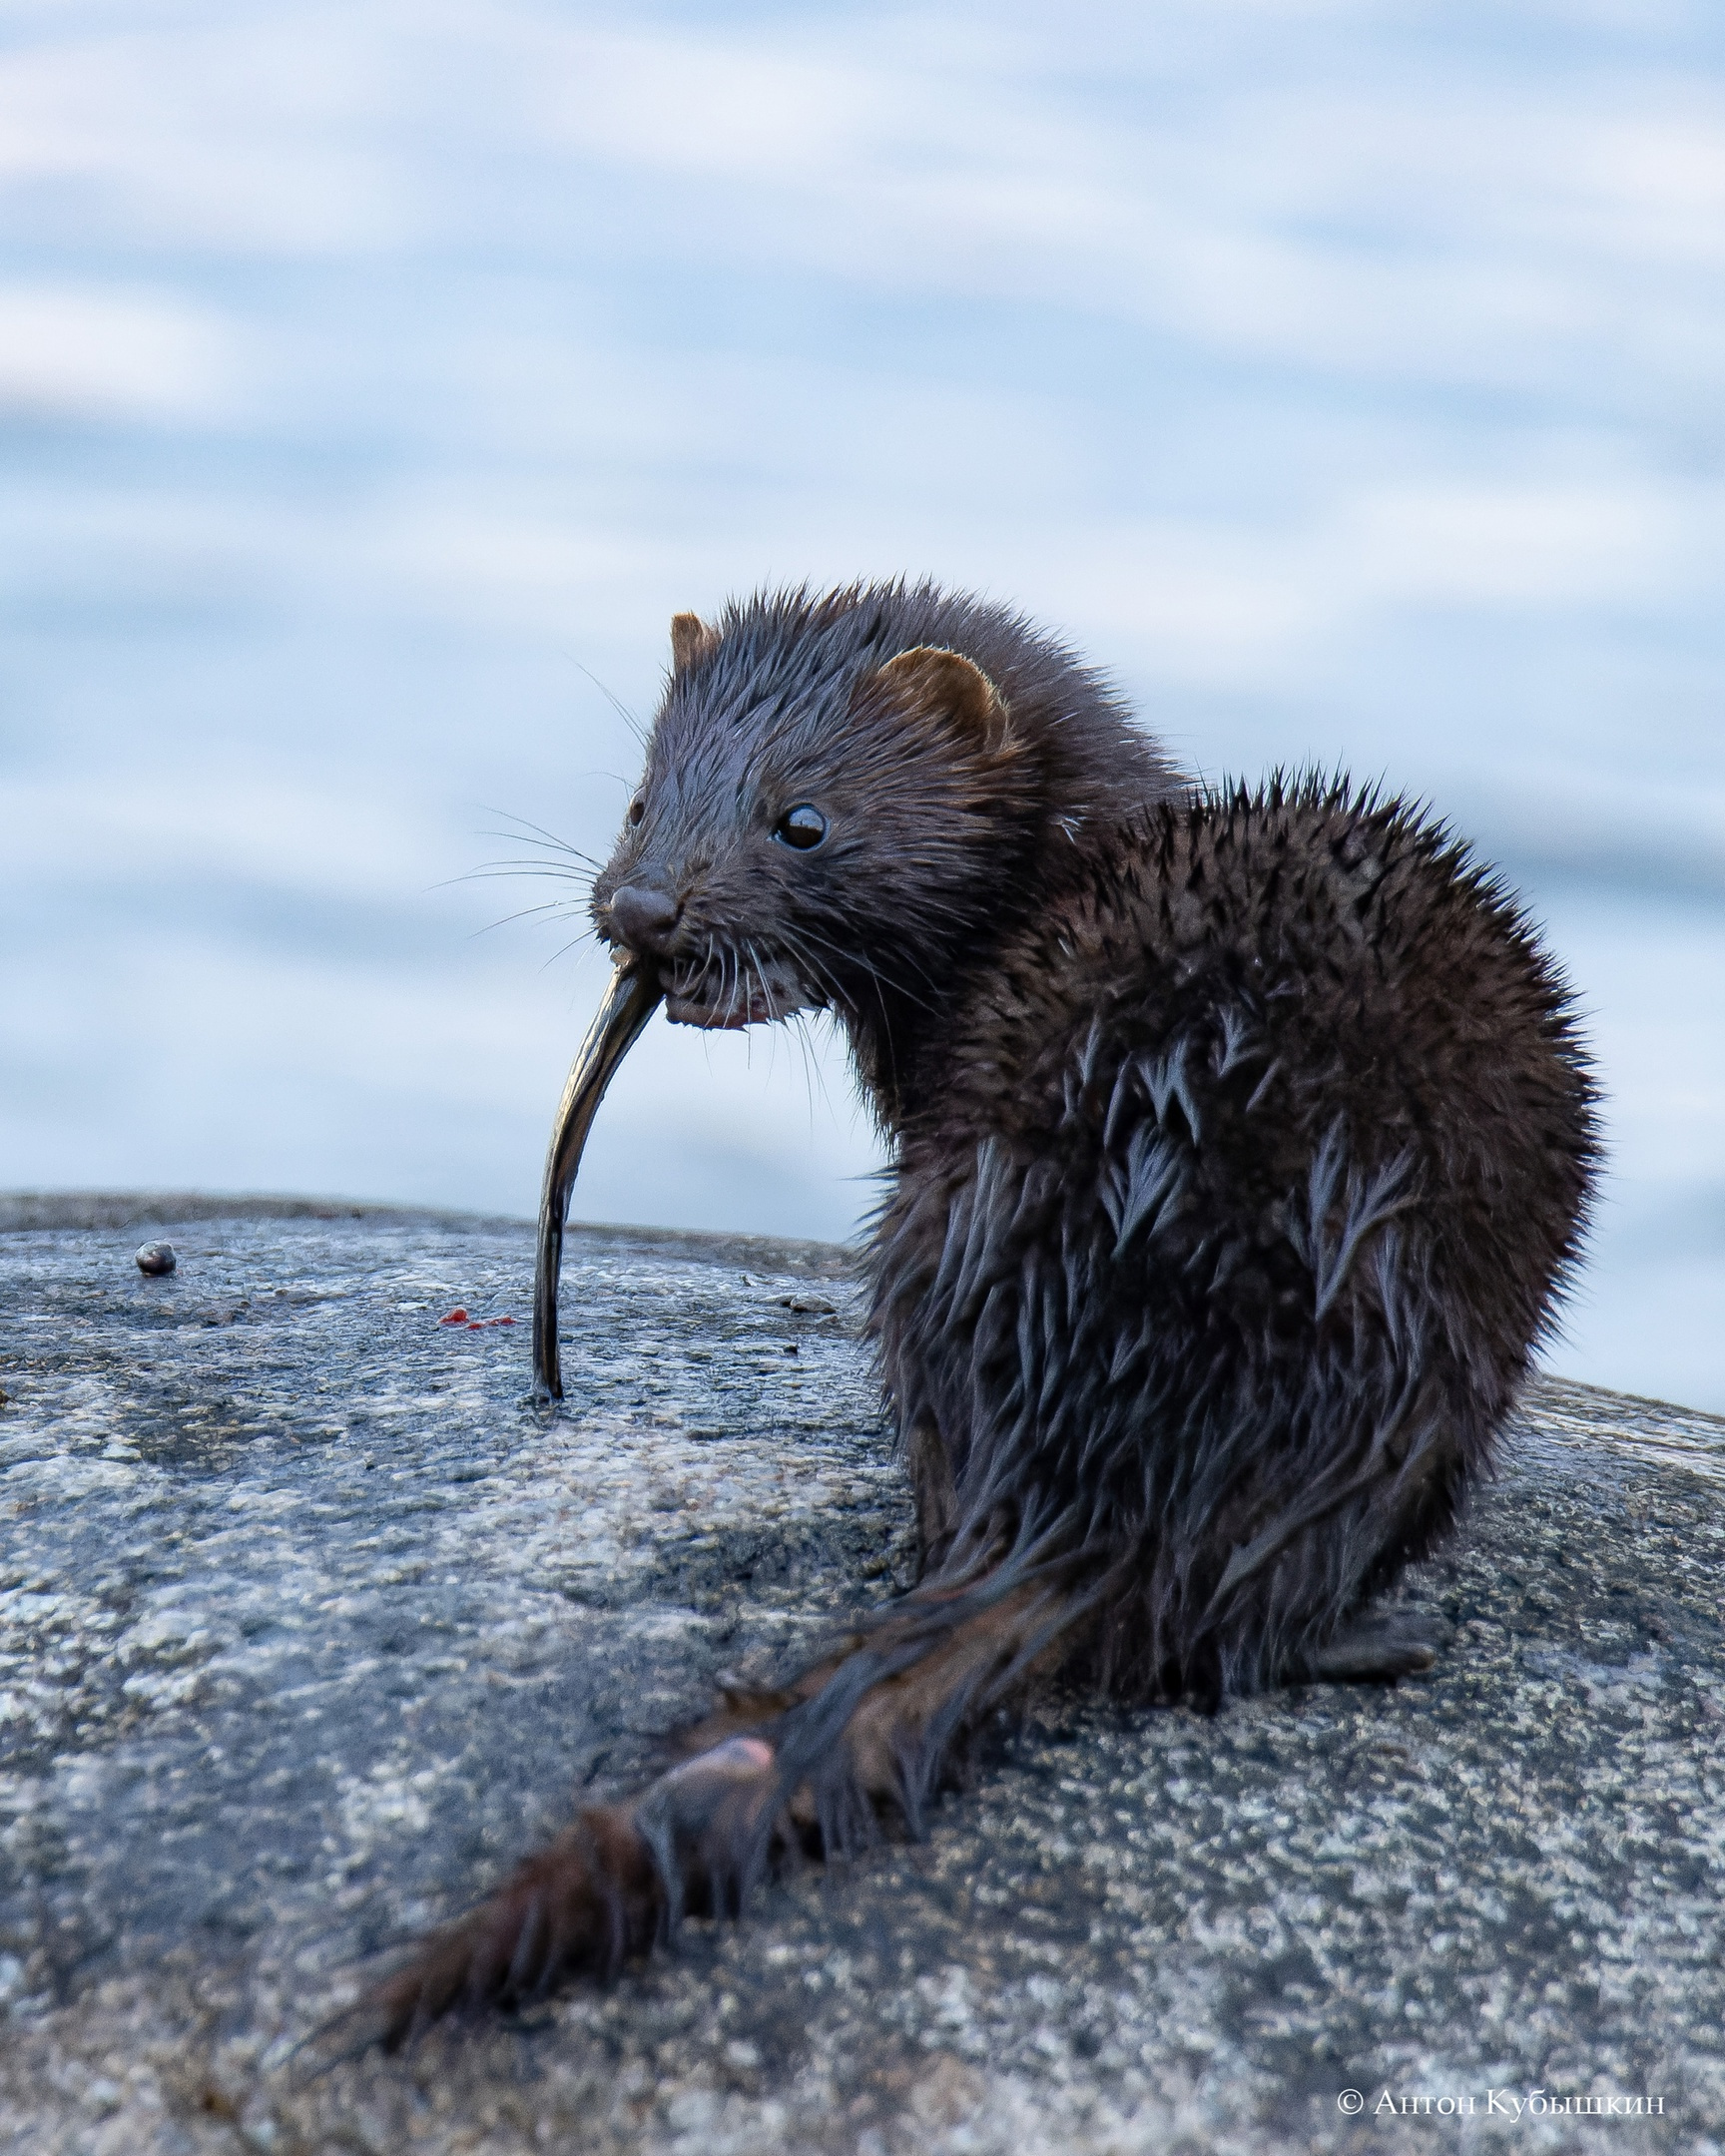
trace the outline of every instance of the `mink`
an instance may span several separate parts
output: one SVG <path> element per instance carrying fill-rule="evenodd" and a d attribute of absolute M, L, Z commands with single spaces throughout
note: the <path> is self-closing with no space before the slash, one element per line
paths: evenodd
<path fill-rule="evenodd" d="M 1578 1258 L 1598 1156 L 1597 1093 L 1566 982 L 1505 885 L 1421 807 L 1312 772 L 1210 789 L 1185 780 L 1097 673 L 1013 611 L 920 584 L 768 594 L 673 626 L 673 667 L 616 852 L 592 886 L 593 919 L 620 961 L 612 995 L 570 1082 L 547 1170 L 535 1351 L 544 1393 L 560 1393 L 554 1307 L 562 1222 L 580 1144 L 605 1082 L 659 1001 L 674 1022 L 727 1028 L 829 1010 L 891 1149 L 888 1189 L 867 1238 L 868 1331 L 915 1494 L 919 1581 L 782 1685 L 729 1688 L 677 1742 L 678 1762 L 628 1802 L 593 1808 L 370 1994 L 371 2033 L 393 2047 L 449 2011 L 520 2005 L 576 1972 L 607 1976 L 694 1911 L 731 1912 L 788 1857 L 849 1849 L 890 1826 L 916 1834 L 979 1729 L 1058 1682 L 1139 1704 L 1219 1705 L 1278 1685 L 1399 1679 L 1432 1665 L 1438 1641 L 1388 1589 L 1448 1536 L 1481 1479 Z"/>

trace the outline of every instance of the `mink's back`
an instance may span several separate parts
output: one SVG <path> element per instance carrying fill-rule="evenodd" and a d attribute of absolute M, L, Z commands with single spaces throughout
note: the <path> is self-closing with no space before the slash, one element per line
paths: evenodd
<path fill-rule="evenodd" d="M 1436 1146 L 1464 1185 L 1506 1173 L 1507 1159 L 1487 1167 L 1487 1132 L 1515 1138 L 1515 1157 L 1542 1167 L 1591 1146 L 1591 1090 L 1566 988 L 1513 897 L 1439 824 L 1399 803 L 1308 780 L 1157 808 L 1113 832 L 1060 906 L 1035 918 L 973 985 L 955 1032 L 940 1122 L 1034 1142 L 1065 1116 L 1065 1078 L 1095 1029 L 1095 1073 L 1181 1038 L 1220 1041 L 1229 1024 L 1243 1025 L 1280 1066 L 1260 1097 L 1252 1154 L 1271 1142 L 1284 1168 L 1343 1116 L 1357 1144 L 1375 1153 Z M 1550 1187 L 1552 1217 L 1572 1221 L 1584 1179 L 1576 1170 Z"/>
<path fill-rule="evenodd" d="M 1593 1093 L 1566 986 L 1513 897 L 1439 824 L 1405 806 L 1313 779 L 1160 808 L 1115 832 L 1080 886 L 1019 934 L 974 988 L 955 1026 L 944 1098 L 910 1136 L 907 1152 L 949 1151 L 992 1136 L 1033 1154 L 1091 1125 L 1127 1066 L 1168 1065 L 1175 1117 L 1199 1158 L 1213 1153 L 1231 1199 L 1274 1206 L 1338 1129 L 1363 1168 L 1407 1154 L 1439 1176 L 1458 1229 L 1474 1253 L 1513 1234 L 1552 1276 L 1570 1259 L 1595 1146 Z M 1191 1131 L 1182 1095 L 1204 1127 Z"/>

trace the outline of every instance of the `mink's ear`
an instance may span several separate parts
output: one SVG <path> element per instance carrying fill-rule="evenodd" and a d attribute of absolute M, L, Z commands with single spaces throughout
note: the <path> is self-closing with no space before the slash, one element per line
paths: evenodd
<path fill-rule="evenodd" d="M 706 654 L 718 641 L 717 635 L 692 612 L 682 612 L 673 616 L 671 624 L 671 639 L 674 671 L 681 673 Z"/>
<path fill-rule="evenodd" d="M 958 727 L 997 748 L 1004 745 L 1010 731 L 1006 705 L 991 679 L 971 661 L 953 650 L 923 646 L 901 653 L 882 667 L 874 678 L 904 707 L 947 715 Z"/>

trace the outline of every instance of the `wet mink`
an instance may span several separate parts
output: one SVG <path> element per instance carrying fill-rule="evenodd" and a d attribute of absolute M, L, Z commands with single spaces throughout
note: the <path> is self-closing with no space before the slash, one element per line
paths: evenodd
<path fill-rule="evenodd" d="M 709 628 L 687 614 L 673 623 L 674 668 L 622 837 L 593 890 L 594 917 L 622 964 L 591 1058 L 599 1058 L 559 1180 L 549 1170 L 550 1288 L 542 1279 L 540 1367 L 556 1390 L 555 1258 L 569 1175 L 597 1093 L 662 993 L 673 1021 L 731 1027 L 825 1006 L 839 1019 L 893 1152 L 892 1183 L 868 1244 L 872 1338 L 915 1487 L 924 1567 L 917 1587 L 779 1690 L 727 1693 L 681 1744 L 683 1761 L 629 1803 L 593 1809 L 371 1995 L 374 2033 L 394 2044 L 451 2008 L 522 2002 L 574 1970 L 604 1973 L 666 1933 L 684 1910 L 732 1909 L 785 1853 L 852 1845 L 893 1815 L 913 1831 L 968 1733 L 1058 1674 L 1133 1701 L 1216 1703 L 1283 1683 L 1396 1677 L 1431 1664 L 1434 1641 L 1376 1599 L 1447 1533 L 1491 1453 L 1576 1256 L 1596 1154 L 1594 1095 L 1566 987 L 1513 900 L 1444 830 L 1405 804 L 1313 777 L 1209 794 L 1187 787 L 1102 683 L 1057 643 L 1003 608 L 898 584 L 755 598 Z"/>

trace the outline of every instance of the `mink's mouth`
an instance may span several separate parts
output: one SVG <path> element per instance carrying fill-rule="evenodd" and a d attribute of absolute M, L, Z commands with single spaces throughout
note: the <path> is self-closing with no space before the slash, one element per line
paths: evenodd
<path fill-rule="evenodd" d="M 796 967 L 784 958 L 725 955 L 703 962 L 684 962 L 665 968 L 662 977 L 668 1021 L 714 1029 L 739 1029 L 747 1025 L 781 1020 L 799 1011 L 823 1007 L 827 998 L 808 984 Z"/>

